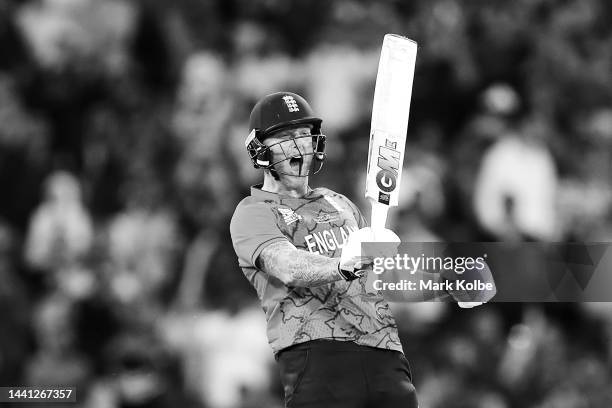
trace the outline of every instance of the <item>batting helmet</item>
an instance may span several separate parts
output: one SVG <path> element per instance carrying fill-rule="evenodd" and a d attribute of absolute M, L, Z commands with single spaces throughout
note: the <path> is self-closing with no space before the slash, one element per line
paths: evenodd
<path fill-rule="evenodd" d="M 319 171 L 325 158 L 325 135 L 321 135 L 321 119 L 315 116 L 313 110 L 305 99 L 299 95 L 289 92 L 277 92 L 264 97 L 255 105 L 250 115 L 249 126 L 250 132 L 245 142 L 246 148 L 255 168 L 262 168 L 271 169 L 275 163 L 271 163 L 269 147 L 263 144 L 263 140 L 275 132 L 290 127 L 301 125 L 312 125 L 311 133 L 313 138 L 314 161 L 319 163 L 315 173 Z"/>

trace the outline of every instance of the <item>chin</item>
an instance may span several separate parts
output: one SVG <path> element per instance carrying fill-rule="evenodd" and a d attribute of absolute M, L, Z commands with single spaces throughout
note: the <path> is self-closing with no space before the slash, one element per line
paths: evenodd
<path fill-rule="evenodd" d="M 281 181 L 288 187 L 299 187 L 308 182 L 308 176 L 287 175 L 285 174 L 286 175 L 281 175 Z"/>

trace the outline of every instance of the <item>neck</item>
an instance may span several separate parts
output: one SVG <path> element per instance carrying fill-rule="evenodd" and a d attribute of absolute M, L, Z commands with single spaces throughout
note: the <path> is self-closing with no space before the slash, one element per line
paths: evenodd
<path fill-rule="evenodd" d="M 264 175 L 264 182 L 262 188 L 265 191 L 271 192 L 296 198 L 304 197 L 309 192 L 308 177 L 294 177 L 281 175 L 279 180 L 275 179 L 268 171 Z"/>

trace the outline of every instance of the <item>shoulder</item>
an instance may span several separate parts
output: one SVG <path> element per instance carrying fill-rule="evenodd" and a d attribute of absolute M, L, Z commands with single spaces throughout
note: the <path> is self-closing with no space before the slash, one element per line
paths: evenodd
<path fill-rule="evenodd" d="M 246 196 L 248 197 L 243 198 L 237 205 L 234 211 L 234 216 L 248 210 L 258 203 L 250 196 Z"/>
<path fill-rule="evenodd" d="M 234 214 L 239 214 L 245 212 L 254 211 L 269 210 L 272 206 L 272 202 L 256 198 L 252 196 L 247 196 L 240 201 L 236 207 Z"/>
<path fill-rule="evenodd" d="M 341 199 L 342 201 L 346 201 L 350 202 L 350 200 L 345 196 L 328 188 L 322 187 L 318 187 L 314 189 L 313 188 L 313 192 L 320 195 L 335 198 Z"/>
<path fill-rule="evenodd" d="M 347 210 L 354 214 L 354 217 L 358 220 L 362 219 L 362 214 L 357 205 L 344 195 L 334 191 L 330 189 L 321 187 L 314 189 L 314 192 L 320 194 L 327 199 L 327 201 L 339 211 L 343 210 Z"/>
<path fill-rule="evenodd" d="M 334 191 L 330 189 L 323 187 L 319 187 L 312 190 L 316 193 L 321 195 L 338 201 L 353 208 L 356 208 L 356 206 L 349 198 L 342 194 Z"/>
<path fill-rule="evenodd" d="M 272 215 L 270 204 L 264 201 L 254 199 L 253 197 L 249 196 L 240 201 L 233 213 L 231 220 L 232 229 L 235 225 L 244 223 L 259 217 L 267 215 Z"/>

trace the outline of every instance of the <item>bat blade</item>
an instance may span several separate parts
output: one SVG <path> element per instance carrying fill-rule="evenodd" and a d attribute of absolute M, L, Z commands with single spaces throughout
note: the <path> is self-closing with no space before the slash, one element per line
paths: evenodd
<path fill-rule="evenodd" d="M 407 131 L 417 51 L 417 43 L 407 38 L 392 34 L 386 34 L 383 41 L 378 69 L 373 102 L 372 115 L 365 195 L 372 205 L 371 227 L 375 230 L 384 228 L 389 207 L 398 205 L 398 201 Z"/>

